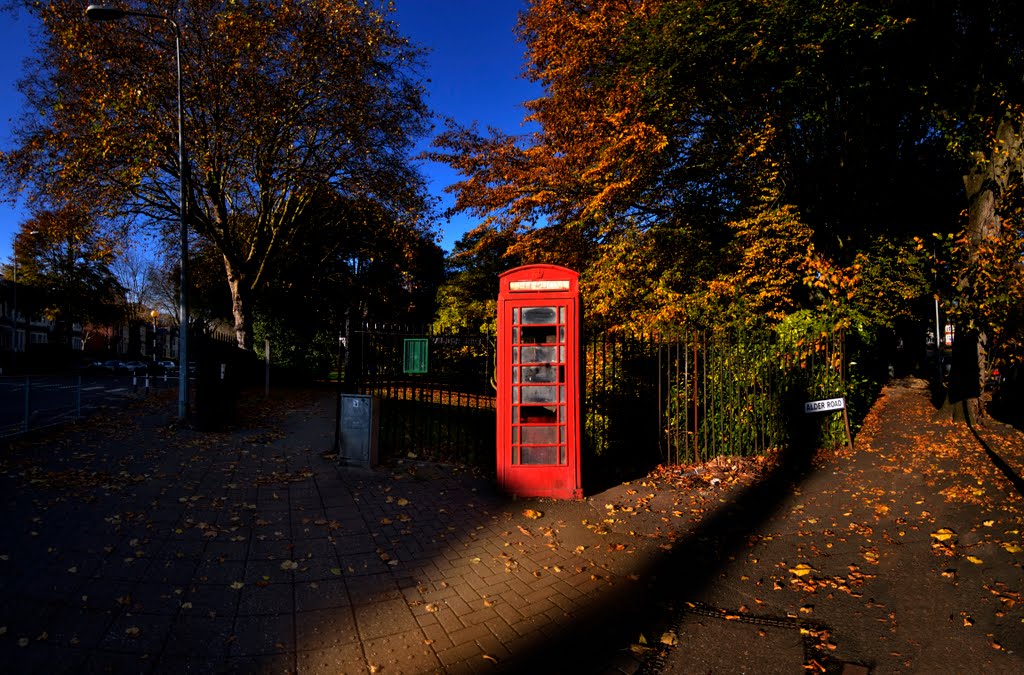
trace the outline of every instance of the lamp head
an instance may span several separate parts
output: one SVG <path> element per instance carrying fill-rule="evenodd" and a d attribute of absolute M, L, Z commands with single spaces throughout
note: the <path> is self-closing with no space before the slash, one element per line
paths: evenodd
<path fill-rule="evenodd" d="M 123 9 L 116 7 L 92 4 L 88 6 L 86 10 L 86 15 L 90 20 L 102 22 L 105 21 L 116 21 L 121 19 L 127 14 Z"/>

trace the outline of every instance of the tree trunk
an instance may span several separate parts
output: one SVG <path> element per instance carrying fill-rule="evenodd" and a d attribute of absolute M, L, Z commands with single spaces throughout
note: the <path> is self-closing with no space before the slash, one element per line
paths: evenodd
<path fill-rule="evenodd" d="M 234 328 L 238 347 L 251 352 L 253 341 L 250 328 L 250 290 L 246 276 L 240 265 L 233 264 L 228 257 L 224 256 L 225 269 L 232 300 L 232 310 L 235 323 Z"/>
<path fill-rule="evenodd" d="M 999 121 L 992 147 L 986 152 L 975 152 L 972 158 L 974 163 L 969 173 L 963 177 L 968 204 L 969 263 L 973 264 L 977 259 L 979 249 L 985 242 L 999 237 L 1001 225 L 1000 201 L 1013 175 L 1021 170 L 1022 132 L 1017 120 L 1007 114 Z M 948 402 L 953 405 L 954 420 L 975 420 L 982 413 L 981 398 L 987 374 L 987 334 L 983 326 L 958 326 L 954 340 Z M 961 280 L 959 290 L 971 294 L 967 280 Z M 983 299 L 975 298 L 974 304 Z"/>

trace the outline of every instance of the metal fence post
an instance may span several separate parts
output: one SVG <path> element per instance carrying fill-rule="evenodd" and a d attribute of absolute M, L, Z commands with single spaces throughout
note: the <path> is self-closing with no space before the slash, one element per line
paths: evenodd
<path fill-rule="evenodd" d="M 24 403 L 23 410 L 24 414 L 23 419 L 23 431 L 27 433 L 29 430 L 30 404 L 30 376 L 25 376 L 24 397 Z"/>

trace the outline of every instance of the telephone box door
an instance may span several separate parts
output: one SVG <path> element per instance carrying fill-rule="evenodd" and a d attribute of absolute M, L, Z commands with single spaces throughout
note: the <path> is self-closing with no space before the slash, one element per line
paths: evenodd
<path fill-rule="evenodd" d="M 497 474 L 502 489 L 519 496 L 538 496 L 570 499 L 581 497 L 579 458 L 579 321 L 580 309 L 577 274 L 565 268 L 551 265 L 532 265 L 514 269 L 502 275 L 499 299 L 498 344 L 498 440 Z"/>

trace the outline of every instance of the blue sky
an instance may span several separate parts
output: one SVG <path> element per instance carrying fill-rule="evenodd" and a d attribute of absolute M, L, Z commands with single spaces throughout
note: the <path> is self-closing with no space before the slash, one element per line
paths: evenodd
<path fill-rule="evenodd" d="M 493 126 L 510 133 L 522 133 L 523 102 L 540 96 L 540 88 L 520 77 L 523 64 L 523 47 L 514 39 L 513 28 L 519 11 L 524 8 L 524 0 L 396 0 L 397 18 L 403 33 L 430 51 L 426 58 L 429 96 L 428 103 L 435 112 L 466 124 L 477 120 L 481 128 Z M 0 14 L 0 55 L 5 66 L 0 73 L 0 147 L 9 148 L 12 142 L 10 131 L 12 120 L 20 114 L 22 102 L 15 85 L 22 73 L 21 63 L 31 52 L 32 25 L 27 17 L 15 17 Z M 9 259 L 13 237 L 25 215 L 15 206 L 4 202 L 0 207 L 0 261 Z M 458 178 L 445 166 L 426 164 L 424 168 L 433 193 L 443 198 L 443 206 L 451 205 L 451 198 L 443 194 L 443 189 Z M 438 223 L 443 234 L 442 245 L 448 251 L 462 233 L 477 224 L 464 217 Z"/>

